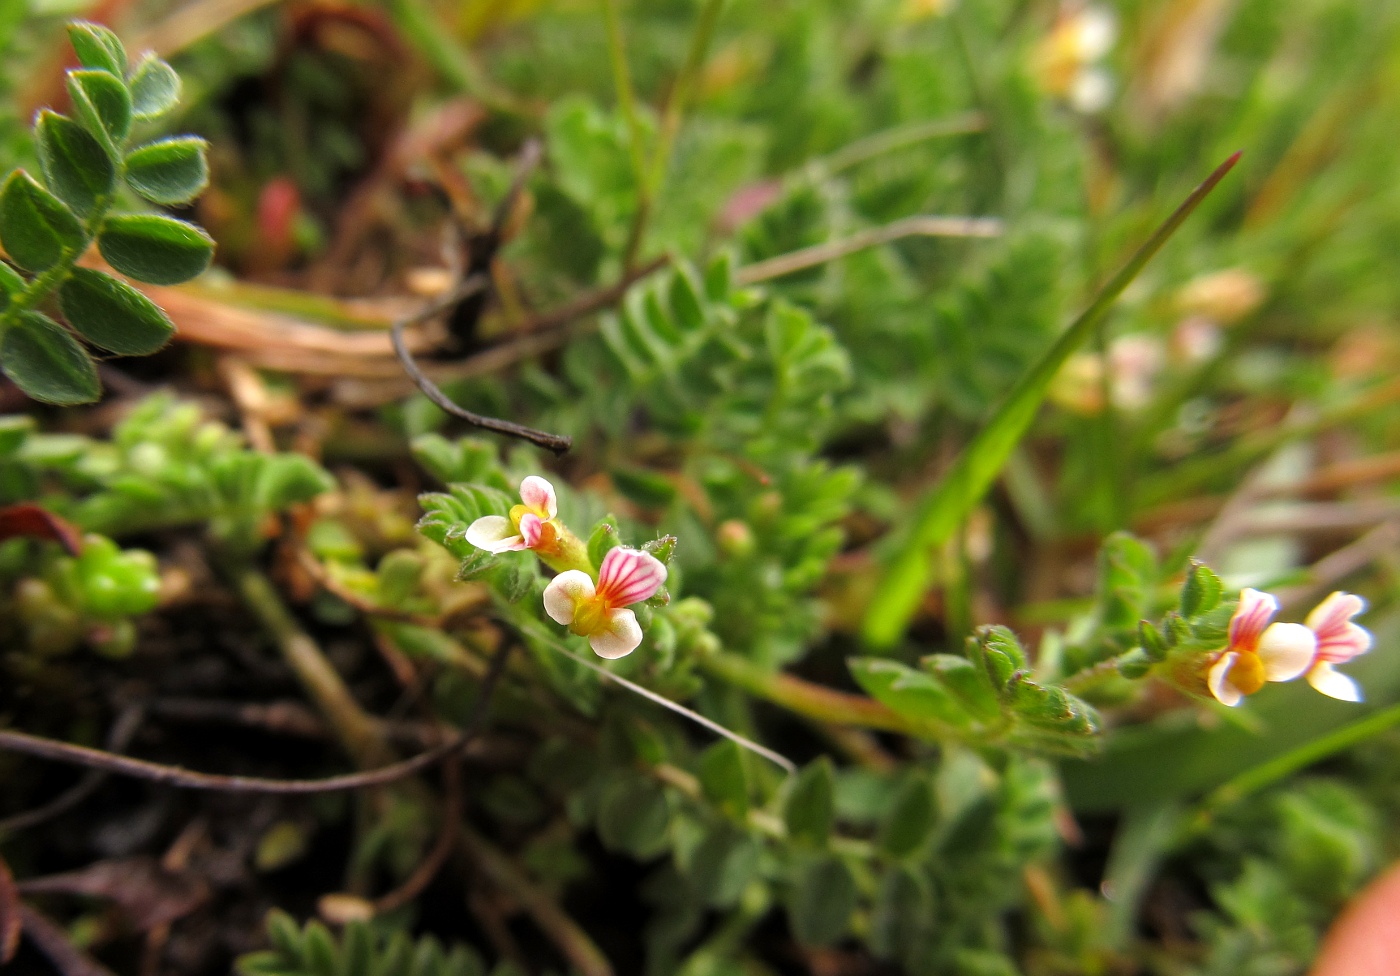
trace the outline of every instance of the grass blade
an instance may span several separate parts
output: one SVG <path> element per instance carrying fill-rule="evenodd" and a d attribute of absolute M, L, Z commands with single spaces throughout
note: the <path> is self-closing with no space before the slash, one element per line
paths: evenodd
<path fill-rule="evenodd" d="M 931 577 L 931 550 L 947 541 L 992 484 L 1032 422 L 1056 373 L 1067 359 L 1087 339 L 1115 301 L 1149 261 L 1240 158 L 1237 151 L 1200 184 L 1125 265 L 1098 293 L 1093 301 L 1019 383 L 989 421 L 959 456 L 943 479 L 919 507 L 912 530 L 878 588 L 864 620 L 863 635 L 868 645 L 887 648 L 897 642 L 914 614 Z"/>

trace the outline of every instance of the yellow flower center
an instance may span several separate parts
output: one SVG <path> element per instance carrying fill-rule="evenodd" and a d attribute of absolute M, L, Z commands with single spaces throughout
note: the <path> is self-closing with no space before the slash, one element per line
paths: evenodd
<path fill-rule="evenodd" d="M 1263 687 L 1267 680 L 1263 662 L 1257 653 L 1240 653 L 1228 674 L 1229 681 L 1244 695 L 1252 695 Z"/>
<path fill-rule="evenodd" d="M 574 619 L 569 628 L 577 635 L 586 636 L 595 633 L 603 626 L 608 608 L 603 600 L 594 597 L 580 601 L 576 606 Z"/>

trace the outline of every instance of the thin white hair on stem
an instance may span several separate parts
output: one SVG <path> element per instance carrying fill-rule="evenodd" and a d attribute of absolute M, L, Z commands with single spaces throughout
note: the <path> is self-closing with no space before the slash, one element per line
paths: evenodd
<path fill-rule="evenodd" d="M 682 705 L 616 674 L 595 662 L 571 650 L 565 645 L 533 625 L 528 625 L 532 635 L 559 653 L 589 668 L 602 676 L 639 695 L 696 723 L 750 751 L 765 758 L 784 769 L 789 775 L 797 773 L 797 765 L 777 752 L 759 744 Z"/>

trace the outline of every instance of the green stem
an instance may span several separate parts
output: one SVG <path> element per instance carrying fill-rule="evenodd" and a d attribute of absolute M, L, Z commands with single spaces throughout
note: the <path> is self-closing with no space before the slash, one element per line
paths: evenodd
<path fill-rule="evenodd" d="M 1371 738 L 1400 723 L 1400 704 L 1396 704 L 1310 741 L 1292 750 L 1249 769 L 1213 790 L 1200 803 L 1190 829 L 1199 829 L 1207 824 L 1212 813 L 1277 783 L 1303 769 Z"/>
<path fill-rule="evenodd" d="M 639 172 L 639 205 L 629 234 L 624 263 L 629 269 L 635 263 L 656 198 L 661 189 L 684 113 L 707 54 L 725 0 L 707 0 L 696 24 L 684 63 L 666 99 L 661 112 L 660 130 L 649 167 L 644 166 Z M 615 0 L 605 0 L 614 21 L 616 17 Z M 634 129 L 633 146 L 641 147 Z M 613 23 L 610 21 L 610 42 L 613 34 Z M 617 42 L 620 50 L 620 29 Z M 634 158 L 634 166 L 641 162 Z"/>
<path fill-rule="evenodd" d="M 628 66 L 617 0 L 602 0 L 607 34 L 610 67 L 619 107 L 622 113 L 629 132 L 629 152 L 638 194 L 639 208 L 646 206 L 648 186 L 645 158 L 644 134 Z"/>
<path fill-rule="evenodd" d="M 706 671 L 755 696 L 781 706 L 795 713 L 826 722 L 895 732 L 917 737 L 927 737 L 928 730 L 909 721 L 873 699 L 827 688 L 781 672 L 771 672 L 737 655 L 720 651 L 699 658 L 699 664 Z"/>

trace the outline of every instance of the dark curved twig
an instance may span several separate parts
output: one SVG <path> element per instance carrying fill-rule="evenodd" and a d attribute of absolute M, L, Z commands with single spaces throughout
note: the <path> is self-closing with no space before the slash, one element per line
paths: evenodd
<path fill-rule="evenodd" d="M 394 911 L 410 903 L 422 893 L 438 874 L 456 846 L 463 809 L 461 770 L 457 763 L 449 760 L 443 764 L 443 786 L 445 798 L 439 834 L 432 848 L 409 877 L 398 887 L 374 900 L 373 905 L 376 915 Z"/>
<path fill-rule="evenodd" d="M 0 748 L 54 761 L 86 766 L 112 773 L 183 788 L 215 791 L 278 794 L 307 794 L 357 789 L 380 785 L 402 779 L 454 755 L 478 733 L 485 719 L 490 700 L 501 677 L 512 645 L 507 642 L 495 655 L 483 681 L 473 713 L 461 731 L 444 744 L 409 759 L 364 772 L 310 780 L 287 780 L 204 773 L 14 731 L 0 730 Z"/>
<path fill-rule="evenodd" d="M 109 775 L 106 771 L 95 769 L 90 771 L 68 790 L 42 805 L 0 820 L 0 834 L 10 833 L 31 828 L 56 817 L 79 805 L 105 782 Z M 144 718 L 144 709 L 133 704 L 122 711 L 113 725 L 106 744 L 108 750 L 114 753 L 121 753 L 130 745 Z"/>
<path fill-rule="evenodd" d="M 444 411 L 477 427 L 529 441 L 559 454 L 566 452 L 573 445 L 570 437 L 553 434 L 509 421 L 477 414 L 462 408 L 449 398 L 418 366 L 404 339 L 405 329 L 447 309 L 464 299 L 485 289 L 490 284 L 485 275 L 477 273 L 463 279 L 459 284 L 412 315 L 395 321 L 391 330 L 392 343 L 401 365 L 423 394 Z"/>

